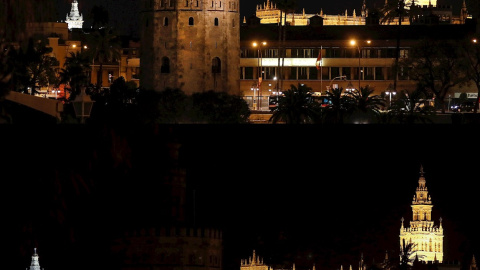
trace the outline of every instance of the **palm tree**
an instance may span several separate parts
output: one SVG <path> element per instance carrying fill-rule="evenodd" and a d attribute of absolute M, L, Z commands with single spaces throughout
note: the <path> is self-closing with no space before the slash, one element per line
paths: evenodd
<path fill-rule="evenodd" d="M 34 40 L 30 38 L 23 65 L 24 64 L 26 68 L 27 76 L 27 80 L 26 85 L 32 88 L 32 95 L 36 94 L 35 93 L 37 84 L 40 87 L 55 84 L 56 80 L 56 75 L 54 67 L 58 65 L 58 61 L 55 57 L 49 56 L 53 49 L 51 47 L 47 47 L 43 42 L 32 41 Z"/>
<path fill-rule="evenodd" d="M 85 53 L 75 52 L 77 53 L 70 52 L 70 56 L 67 57 L 64 66 L 60 72 L 60 82 L 69 84 L 73 93 L 79 93 L 82 86 L 86 86 L 88 83 L 88 74 L 90 71 L 90 60 Z M 66 95 L 66 88 L 65 93 Z"/>
<path fill-rule="evenodd" d="M 279 98 L 278 107 L 274 110 L 272 115 L 269 120 L 274 124 L 283 121 L 287 124 L 300 124 L 315 123 L 319 119 L 320 109 L 319 104 L 313 101 L 311 95 L 311 88 L 303 84 L 298 84 L 298 87 L 292 84 L 290 89 L 283 93 L 284 95 Z"/>
<path fill-rule="evenodd" d="M 436 112 L 432 106 L 424 106 L 423 102 L 426 96 L 424 92 L 418 87 L 416 90 L 409 92 L 405 90 L 401 91 L 397 100 L 392 104 L 391 109 L 388 114 L 388 116 L 390 119 L 399 123 L 409 124 L 420 123 L 433 123 L 433 121 L 428 117 Z"/>
<path fill-rule="evenodd" d="M 381 8 L 381 23 L 389 23 L 393 22 L 397 17 L 398 19 L 398 25 L 400 25 L 401 27 L 403 17 L 407 15 L 408 11 L 405 7 L 405 0 L 387 0 L 383 8 Z"/>
<path fill-rule="evenodd" d="M 88 48 L 88 53 L 92 61 L 98 61 L 99 65 L 99 76 L 97 76 L 97 89 L 101 89 L 102 83 L 103 65 L 106 63 L 112 62 L 120 60 L 121 54 L 121 45 L 119 40 L 117 36 L 114 32 L 112 28 L 100 28 L 89 35 L 87 40 Z"/>
<path fill-rule="evenodd" d="M 352 111 L 353 103 L 352 97 L 343 93 L 343 88 L 334 88 L 326 93 L 328 101 L 328 105 L 324 108 L 323 117 L 325 122 L 328 123 L 340 124 L 344 122 L 344 118 L 346 117 L 348 113 Z"/>
<path fill-rule="evenodd" d="M 400 252 L 400 259 L 398 267 L 399 270 L 406 270 L 410 269 L 412 264 L 414 260 L 413 255 L 416 244 L 412 243 L 410 243 L 406 244 L 404 239 L 402 245 Z"/>
<path fill-rule="evenodd" d="M 277 3 L 277 7 L 280 11 L 280 15 L 278 24 L 279 30 L 279 44 L 280 44 L 278 53 L 279 55 L 279 60 L 282 59 L 281 66 L 280 65 L 280 61 L 278 64 L 279 74 L 279 78 L 280 82 L 279 85 L 280 89 L 283 89 L 283 67 L 285 59 L 285 45 L 286 37 L 287 15 L 289 13 L 293 13 L 297 5 L 297 0 L 281 0 Z M 282 14 L 284 17 L 284 24 L 282 24 Z"/>
<path fill-rule="evenodd" d="M 352 99 L 353 103 L 353 109 L 356 113 L 356 115 L 363 119 L 368 121 L 372 116 L 378 119 L 380 115 L 380 109 L 385 106 L 385 102 L 384 98 L 379 95 L 375 95 L 371 96 L 374 90 L 372 87 L 366 86 L 354 91 L 347 93 Z M 359 120 L 358 118 L 354 120 Z"/>

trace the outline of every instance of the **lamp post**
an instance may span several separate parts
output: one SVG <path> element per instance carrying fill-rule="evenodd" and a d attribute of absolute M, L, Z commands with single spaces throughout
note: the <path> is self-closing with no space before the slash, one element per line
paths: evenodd
<path fill-rule="evenodd" d="M 253 91 L 253 110 L 257 110 L 257 102 L 255 98 L 256 94 L 256 92 L 258 89 L 258 83 L 256 82 L 254 82 L 251 87 L 251 91 Z"/>
<path fill-rule="evenodd" d="M 332 85 L 332 84 L 334 80 L 339 79 L 346 80 L 346 76 L 344 75 L 340 76 L 338 76 L 333 78 L 330 83 L 328 87 L 330 90 Z"/>
<path fill-rule="evenodd" d="M 355 90 L 355 89 L 352 83 L 350 82 L 349 82 L 346 88 L 347 93 L 348 92 L 351 92 Z"/>
<path fill-rule="evenodd" d="M 81 93 L 77 95 L 73 101 L 72 101 L 76 117 L 81 119 L 80 121 L 83 125 L 85 122 L 85 118 L 90 116 L 94 101 L 91 100 L 90 96 L 86 94 L 85 89 L 86 88 L 82 86 Z"/>
<path fill-rule="evenodd" d="M 361 73 L 362 73 L 361 66 L 361 56 L 362 56 L 360 47 L 357 41 L 352 39 L 351 41 L 350 39 L 350 45 L 352 46 L 356 46 L 359 54 L 358 59 L 358 90 L 360 91 Z M 369 40 L 367 40 L 366 43 L 369 44 L 372 42 Z"/>
<path fill-rule="evenodd" d="M 257 43 L 258 42 L 253 42 L 252 45 L 254 48 L 257 48 L 257 71 L 258 83 L 257 87 L 258 93 L 258 110 L 261 110 L 261 85 L 263 78 L 263 73 L 264 75 L 262 64 L 262 51 L 261 46 L 266 46 L 268 42 L 264 41 L 263 42 Z"/>
<path fill-rule="evenodd" d="M 388 86 L 385 93 L 389 96 L 389 107 L 391 107 L 391 103 L 392 95 L 396 95 L 396 93 L 395 89 L 394 89 L 392 84 L 388 84 L 390 85 Z"/>

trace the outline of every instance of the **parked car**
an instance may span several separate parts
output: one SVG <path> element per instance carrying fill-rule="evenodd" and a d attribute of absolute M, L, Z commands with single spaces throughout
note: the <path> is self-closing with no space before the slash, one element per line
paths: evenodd
<path fill-rule="evenodd" d="M 459 105 L 455 105 L 451 106 L 452 111 L 455 112 L 472 112 L 474 111 L 474 107 L 475 105 L 473 101 L 468 101 L 464 102 Z"/>

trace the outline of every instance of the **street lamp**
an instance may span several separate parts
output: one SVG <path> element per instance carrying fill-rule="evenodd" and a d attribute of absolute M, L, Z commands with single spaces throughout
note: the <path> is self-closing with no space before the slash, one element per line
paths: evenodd
<path fill-rule="evenodd" d="M 347 93 L 348 92 L 351 92 L 355 90 L 355 89 L 352 83 L 350 82 L 349 82 L 346 88 Z"/>
<path fill-rule="evenodd" d="M 391 103 L 392 95 L 396 95 L 396 93 L 394 89 L 392 84 L 388 84 L 390 85 L 388 86 L 385 93 L 389 96 L 389 107 L 391 107 Z"/>
<path fill-rule="evenodd" d="M 261 92 L 260 94 L 261 89 L 261 85 L 263 78 L 264 70 L 263 72 L 262 61 L 262 53 L 261 46 L 266 46 L 268 42 L 264 41 L 263 42 L 257 43 L 258 42 L 253 42 L 252 45 L 254 48 L 257 48 L 257 72 L 258 82 L 257 86 L 258 94 L 258 102 L 259 108 L 257 109 L 261 110 Z"/>
<path fill-rule="evenodd" d="M 253 92 L 253 110 L 257 110 L 257 102 L 255 98 L 256 94 L 256 92 L 258 89 L 258 83 L 256 82 L 254 82 L 251 87 L 251 89 Z"/>
<path fill-rule="evenodd" d="M 341 75 L 343 76 L 338 76 L 333 78 L 330 83 L 328 87 L 328 89 L 331 89 L 333 81 L 337 79 L 345 80 L 345 81 L 347 80 L 345 75 Z"/>
<path fill-rule="evenodd" d="M 352 46 L 356 46 L 358 50 L 359 55 L 358 58 L 358 90 L 360 91 L 361 73 L 362 72 L 361 67 L 361 56 L 362 56 L 360 47 L 357 41 L 352 39 L 351 41 L 350 39 L 350 45 Z M 366 43 L 369 44 L 372 42 L 369 40 L 367 40 Z"/>
<path fill-rule="evenodd" d="M 81 123 L 84 124 L 85 122 L 85 118 L 90 116 L 94 101 L 91 100 L 90 96 L 86 94 L 85 89 L 85 87 L 82 87 L 81 92 L 80 94 L 76 96 L 74 100 L 72 101 L 76 117 L 81 119 Z"/>

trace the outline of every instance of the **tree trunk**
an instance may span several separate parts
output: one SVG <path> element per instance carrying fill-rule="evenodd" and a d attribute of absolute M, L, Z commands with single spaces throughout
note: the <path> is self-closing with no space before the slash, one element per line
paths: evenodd
<path fill-rule="evenodd" d="M 281 73 L 281 77 L 282 75 L 281 82 L 281 89 L 283 92 L 284 68 L 284 63 L 286 51 L 285 48 L 286 35 L 287 19 L 287 13 L 285 10 L 284 15 L 284 21 L 283 28 L 282 43 L 281 48 L 282 46 L 282 54 Z"/>
<path fill-rule="evenodd" d="M 101 62 L 99 66 L 99 72 L 100 76 L 99 77 L 97 72 L 97 88 L 100 90 L 103 84 L 103 63 Z"/>
<path fill-rule="evenodd" d="M 398 26 L 399 28 L 397 32 L 396 49 L 395 61 L 394 70 L 394 84 L 393 86 L 394 92 L 397 92 L 397 85 L 398 69 L 398 65 L 400 53 L 400 34 L 402 22 L 403 5 L 402 0 L 399 2 L 400 8 L 399 6 L 400 11 L 398 15 L 399 15 L 399 21 Z"/>
<path fill-rule="evenodd" d="M 474 104 L 474 113 L 477 113 L 479 108 L 480 94 L 480 81 L 478 81 L 476 82 L 477 90 L 477 97 Z"/>

